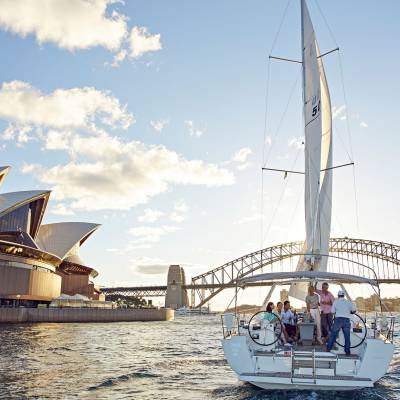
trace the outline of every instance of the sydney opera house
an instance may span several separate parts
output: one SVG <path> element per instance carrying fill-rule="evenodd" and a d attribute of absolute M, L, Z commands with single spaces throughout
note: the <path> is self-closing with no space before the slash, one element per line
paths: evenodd
<path fill-rule="evenodd" d="M 62 294 L 72 295 L 81 294 L 95 301 L 99 298 L 100 292 L 91 281 L 98 275 L 96 270 L 86 265 L 79 256 L 79 251 L 82 244 L 95 232 L 99 225 L 91 223 L 69 222 L 42 224 L 42 220 L 49 200 L 50 191 L 36 191 L 23 191 L 0 194 L 0 305 L 22 306 L 35 307 L 39 304 L 47 304 Z M 9 171 L 9 167 L 0 167 L 0 185 Z"/>

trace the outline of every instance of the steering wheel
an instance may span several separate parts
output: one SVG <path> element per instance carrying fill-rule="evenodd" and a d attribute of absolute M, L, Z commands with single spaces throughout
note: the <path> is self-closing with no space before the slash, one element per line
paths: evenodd
<path fill-rule="evenodd" d="M 351 345 L 350 348 L 353 349 L 358 347 L 365 341 L 367 334 L 367 329 L 366 324 L 363 318 L 357 314 L 355 313 L 356 314 L 352 314 L 352 315 L 357 317 L 358 319 L 359 320 L 355 322 L 361 322 L 362 326 L 361 330 L 362 329 L 364 333 L 364 334 L 362 338 L 359 343 L 355 345 Z M 344 347 L 344 344 L 339 343 L 338 338 L 335 341 L 335 343 L 341 347 Z M 352 331 L 351 329 L 350 333 Z"/>
<path fill-rule="evenodd" d="M 258 339 L 253 337 L 255 329 L 254 331 L 253 329 L 252 322 L 254 318 L 260 314 L 262 314 L 262 318 L 257 320 L 257 321 L 261 322 L 263 319 L 263 315 L 267 312 L 263 311 L 259 311 L 253 315 L 249 321 L 247 329 L 250 337 L 252 341 L 259 345 L 264 346 L 269 346 L 274 344 L 278 341 L 281 336 L 283 329 L 282 324 L 280 319 L 277 315 L 275 321 L 274 319 L 271 323 L 275 325 L 274 328 L 275 340 L 269 343 L 262 343 L 256 340 Z M 261 326 L 259 330 L 260 332 L 261 330 Z"/>

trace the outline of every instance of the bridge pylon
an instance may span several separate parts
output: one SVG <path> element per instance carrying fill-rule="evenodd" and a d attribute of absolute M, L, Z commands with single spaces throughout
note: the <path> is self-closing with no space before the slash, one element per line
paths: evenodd
<path fill-rule="evenodd" d="M 188 307 L 189 303 L 187 289 L 183 287 L 186 283 L 185 274 L 184 268 L 179 265 L 171 265 L 168 270 L 167 285 L 167 290 L 165 300 L 165 307 L 171 308 L 175 309 L 183 307 Z"/>

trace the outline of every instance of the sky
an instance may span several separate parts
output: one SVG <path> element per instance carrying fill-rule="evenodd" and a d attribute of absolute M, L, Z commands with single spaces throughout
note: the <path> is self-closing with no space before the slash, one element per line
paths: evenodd
<path fill-rule="evenodd" d="M 260 173 L 263 164 L 273 168 L 303 169 L 303 138 L 300 65 L 269 60 L 269 54 L 296 59 L 300 58 L 300 15 L 298 0 L 211 1 L 115 0 L 2 0 L 0 10 L 0 46 L 3 55 L 0 71 L 0 164 L 13 167 L 2 187 L 2 192 L 36 189 L 53 190 L 43 223 L 77 221 L 101 223 L 101 228 L 82 246 L 81 254 L 86 263 L 99 271 L 96 283 L 107 286 L 165 284 L 168 265 L 182 264 L 189 278 L 263 247 L 304 238 L 303 178 L 296 175 L 284 180 L 282 174 Z M 400 80 L 399 24 L 400 4 L 397 0 L 374 1 L 370 0 L 308 0 L 308 4 L 322 53 L 340 46 L 340 50 L 323 58 L 334 110 L 334 165 L 354 161 L 356 166 L 335 170 L 331 237 L 347 236 L 399 243 L 399 128 L 398 124 Z M 217 308 L 226 305 L 229 295 L 223 293 L 211 303 Z M 260 291 L 249 300 L 255 301 L 264 294 Z"/>

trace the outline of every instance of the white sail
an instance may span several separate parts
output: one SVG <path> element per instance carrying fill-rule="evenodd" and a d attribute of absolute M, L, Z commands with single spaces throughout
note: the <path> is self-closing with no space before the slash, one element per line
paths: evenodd
<path fill-rule="evenodd" d="M 328 259 L 325 255 L 329 253 L 329 245 L 331 218 L 332 178 L 332 170 L 325 170 L 332 167 L 332 122 L 330 96 L 320 53 L 314 30 L 305 0 L 301 0 L 302 18 L 302 50 L 303 72 L 303 108 L 305 128 L 305 214 L 306 238 L 303 249 L 305 256 L 301 256 L 297 268 L 298 270 L 311 269 L 315 270 L 320 269 L 326 271 Z M 299 284 L 291 286 L 289 296 L 304 300 L 307 288 L 303 285 Z"/>

